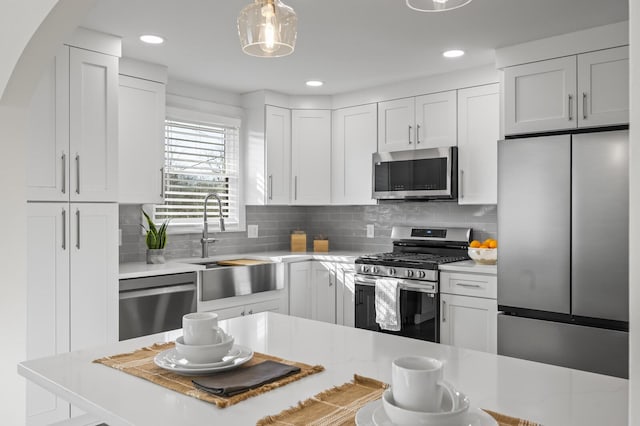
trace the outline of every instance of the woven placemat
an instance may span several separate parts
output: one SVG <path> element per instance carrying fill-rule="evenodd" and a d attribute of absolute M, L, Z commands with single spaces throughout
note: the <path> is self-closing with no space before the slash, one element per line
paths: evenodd
<path fill-rule="evenodd" d="M 174 347 L 174 342 L 169 342 L 139 349 L 133 352 L 110 356 L 92 361 L 144 379 L 169 389 L 216 405 L 221 408 L 227 407 L 249 398 L 269 391 L 305 377 L 323 371 L 325 367 L 318 365 L 313 366 L 276 357 L 256 352 L 251 360 L 238 369 L 245 368 L 265 361 L 271 360 L 300 368 L 300 372 L 237 395 L 229 397 L 217 396 L 198 389 L 192 383 L 193 377 L 180 375 L 161 368 L 155 365 L 154 358 L 158 353 Z"/>
<path fill-rule="evenodd" d="M 377 380 L 357 375 L 354 375 L 353 381 L 322 392 L 276 415 L 265 417 L 257 422 L 257 426 L 350 426 L 355 425 L 355 418 L 357 411 L 369 402 L 379 399 L 388 385 Z M 488 410 L 484 410 L 496 420 L 500 426 L 541 426 L 536 423 L 496 413 Z"/>

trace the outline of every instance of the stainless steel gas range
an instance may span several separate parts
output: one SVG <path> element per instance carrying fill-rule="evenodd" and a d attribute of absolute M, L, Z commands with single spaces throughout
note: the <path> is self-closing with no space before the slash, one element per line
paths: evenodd
<path fill-rule="evenodd" d="M 392 230 L 393 252 L 361 256 L 356 261 L 355 292 L 355 327 L 435 342 L 439 342 L 439 265 L 468 259 L 467 250 L 471 236 L 471 228 L 448 228 L 395 226 Z M 399 289 L 400 307 L 399 315 L 401 324 L 399 331 L 382 330 L 376 322 L 375 295 L 376 282 L 382 280 L 396 280 Z"/>

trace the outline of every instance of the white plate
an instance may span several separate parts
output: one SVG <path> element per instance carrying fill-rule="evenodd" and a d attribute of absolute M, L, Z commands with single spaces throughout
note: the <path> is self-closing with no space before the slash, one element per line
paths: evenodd
<path fill-rule="evenodd" d="M 205 375 L 234 369 L 247 362 L 253 357 L 253 351 L 247 347 L 239 345 L 234 345 L 230 353 L 235 351 L 236 349 L 239 351 L 238 355 L 227 362 L 223 361 L 214 366 L 204 367 L 187 367 L 170 361 L 168 357 L 173 356 L 174 360 L 177 355 L 171 354 L 175 349 L 169 349 L 158 354 L 154 358 L 155 364 L 161 368 L 183 375 L 190 376 L 194 376 Z"/>
<path fill-rule="evenodd" d="M 194 363 L 189 361 L 177 352 L 175 348 L 164 351 L 164 361 L 178 366 L 192 369 L 195 368 L 213 368 L 231 364 L 234 359 L 239 357 L 242 352 L 237 345 L 230 350 L 228 354 L 219 361 L 208 363 Z"/>
<path fill-rule="evenodd" d="M 355 420 L 357 426 L 395 426 L 389 419 L 384 410 L 381 400 L 377 400 L 371 402 L 364 406 L 357 412 Z M 468 412 L 466 421 L 462 426 L 498 426 L 498 423 L 488 414 L 482 410 L 474 407 L 470 407 Z"/>

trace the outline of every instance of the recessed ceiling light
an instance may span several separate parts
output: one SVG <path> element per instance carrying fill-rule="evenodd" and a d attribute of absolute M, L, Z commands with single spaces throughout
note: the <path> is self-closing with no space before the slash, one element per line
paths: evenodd
<path fill-rule="evenodd" d="M 462 50 L 450 50 L 443 52 L 443 56 L 447 58 L 455 58 L 463 56 L 466 53 Z"/>
<path fill-rule="evenodd" d="M 323 85 L 324 83 L 323 81 L 315 80 L 310 80 L 306 82 L 306 85 L 310 87 L 319 87 Z"/>
<path fill-rule="evenodd" d="M 145 43 L 152 44 L 161 44 L 164 42 L 164 38 L 161 37 L 156 35 L 140 35 L 140 40 Z"/>

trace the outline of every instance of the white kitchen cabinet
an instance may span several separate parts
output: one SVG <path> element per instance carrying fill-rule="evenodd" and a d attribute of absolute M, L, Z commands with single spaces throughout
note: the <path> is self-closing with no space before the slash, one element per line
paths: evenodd
<path fill-rule="evenodd" d="M 500 91 L 499 84 L 492 84 L 458 90 L 458 204 L 497 204 L 497 142 L 499 138 L 500 126 Z"/>
<path fill-rule="evenodd" d="M 335 266 L 336 282 L 336 323 L 342 325 L 353 327 L 355 326 L 355 264 L 343 263 L 337 263 Z"/>
<path fill-rule="evenodd" d="M 629 50 L 627 46 L 609 49 L 578 55 L 578 122 L 580 127 L 623 124 L 629 123 Z"/>
<path fill-rule="evenodd" d="M 162 204 L 164 200 L 164 153 L 165 92 L 165 85 L 162 83 L 124 75 L 119 75 L 119 98 L 118 121 L 119 125 L 118 148 L 118 202 L 125 204 Z"/>
<path fill-rule="evenodd" d="M 267 204 L 278 205 L 287 205 L 290 201 L 291 175 L 291 111 L 288 109 L 267 105 L 265 108 L 265 134 L 266 166 Z"/>
<path fill-rule="evenodd" d="M 377 151 L 377 104 L 372 104 L 340 109 L 333 111 L 332 122 L 333 132 L 331 154 L 331 204 L 337 204 L 353 205 L 376 204 L 372 196 L 372 155 Z"/>
<path fill-rule="evenodd" d="M 559 130 L 608 125 L 627 124 L 629 120 L 629 74 L 628 47 L 619 47 L 582 54 L 525 64 L 506 68 L 504 72 L 505 88 L 505 135 Z"/>
<path fill-rule="evenodd" d="M 329 204 L 331 200 L 331 111 L 327 110 L 292 110 L 292 117 L 292 204 L 299 205 L 322 205 Z"/>
<path fill-rule="evenodd" d="M 34 359 L 68 352 L 70 347 L 69 314 L 69 267 L 70 253 L 69 230 L 69 203 L 28 203 L 27 209 L 27 301 L 29 308 L 27 312 L 27 332 L 26 353 L 27 359 Z M 27 404 L 26 410 L 27 424 L 50 424 L 68 418 L 70 407 L 68 403 L 28 381 L 26 386 Z"/>
<path fill-rule="evenodd" d="M 118 213 L 116 204 L 88 203 L 29 203 L 27 209 L 27 303 L 29 307 L 27 322 L 27 358 L 32 359 L 118 341 L 118 326 L 117 233 Z M 68 418 L 70 413 L 70 405 L 39 388 L 29 385 L 27 391 L 27 414 L 29 424 L 47 424 Z"/>
<path fill-rule="evenodd" d="M 332 323 L 336 323 L 336 285 L 335 264 L 329 262 L 308 261 L 304 262 L 297 262 L 289 264 L 289 315 Z"/>
<path fill-rule="evenodd" d="M 456 90 L 382 102 L 378 103 L 378 152 L 384 152 L 451 146 L 455 146 L 457 141 L 456 114 Z"/>
<path fill-rule="evenodd" d="M 456 145 L 457 139 L 456 91 L 454 90 L 420 96 L 415 98 L 415 149 L 446 147 Z"/>
<path fill-rule="evenodd" d="M 36 90 L 30 106 L 29 160 L 27 164 L 27 196 L 30 201 L 117 201 L 117 178 L 118 126 L 117 122 L 118 94 L 117 80 L 118 61 L 116 57 L 73 47 L 64 46 L 44 74 Z"/>
<path fill-rule="evenodd" d="M 217 309 L 214 312 L 218 314 L 218 318 L 221 320 L 254 314 L 262 312 L 281 312 L 281 305 L 279 299 L 272 299 L 248 304 L 235 306 L 227 308 Z"/>
<path fill-rule="evenodd" d="M 69 47 L 69 141 L 70 159 L 71 201 L 117 202 L 118 175 L 118 58 L 87 50 Z"/>
<path fill-rule="evenodd" d="M 497 353 L 497 275 L 489 274 L 450 272 L 440 272 L 440 295 L 441 299 L 440 328 L 440 343 L 492 353 Z"/>
<path fill-rule="evenodd" d="M 312 300 L 311 271 L 311 262 L 296 262 L 288 265 L 289 308 L 289 315 L 298 317 L 312 319 L 312 308 L 313 304 Z"/>

